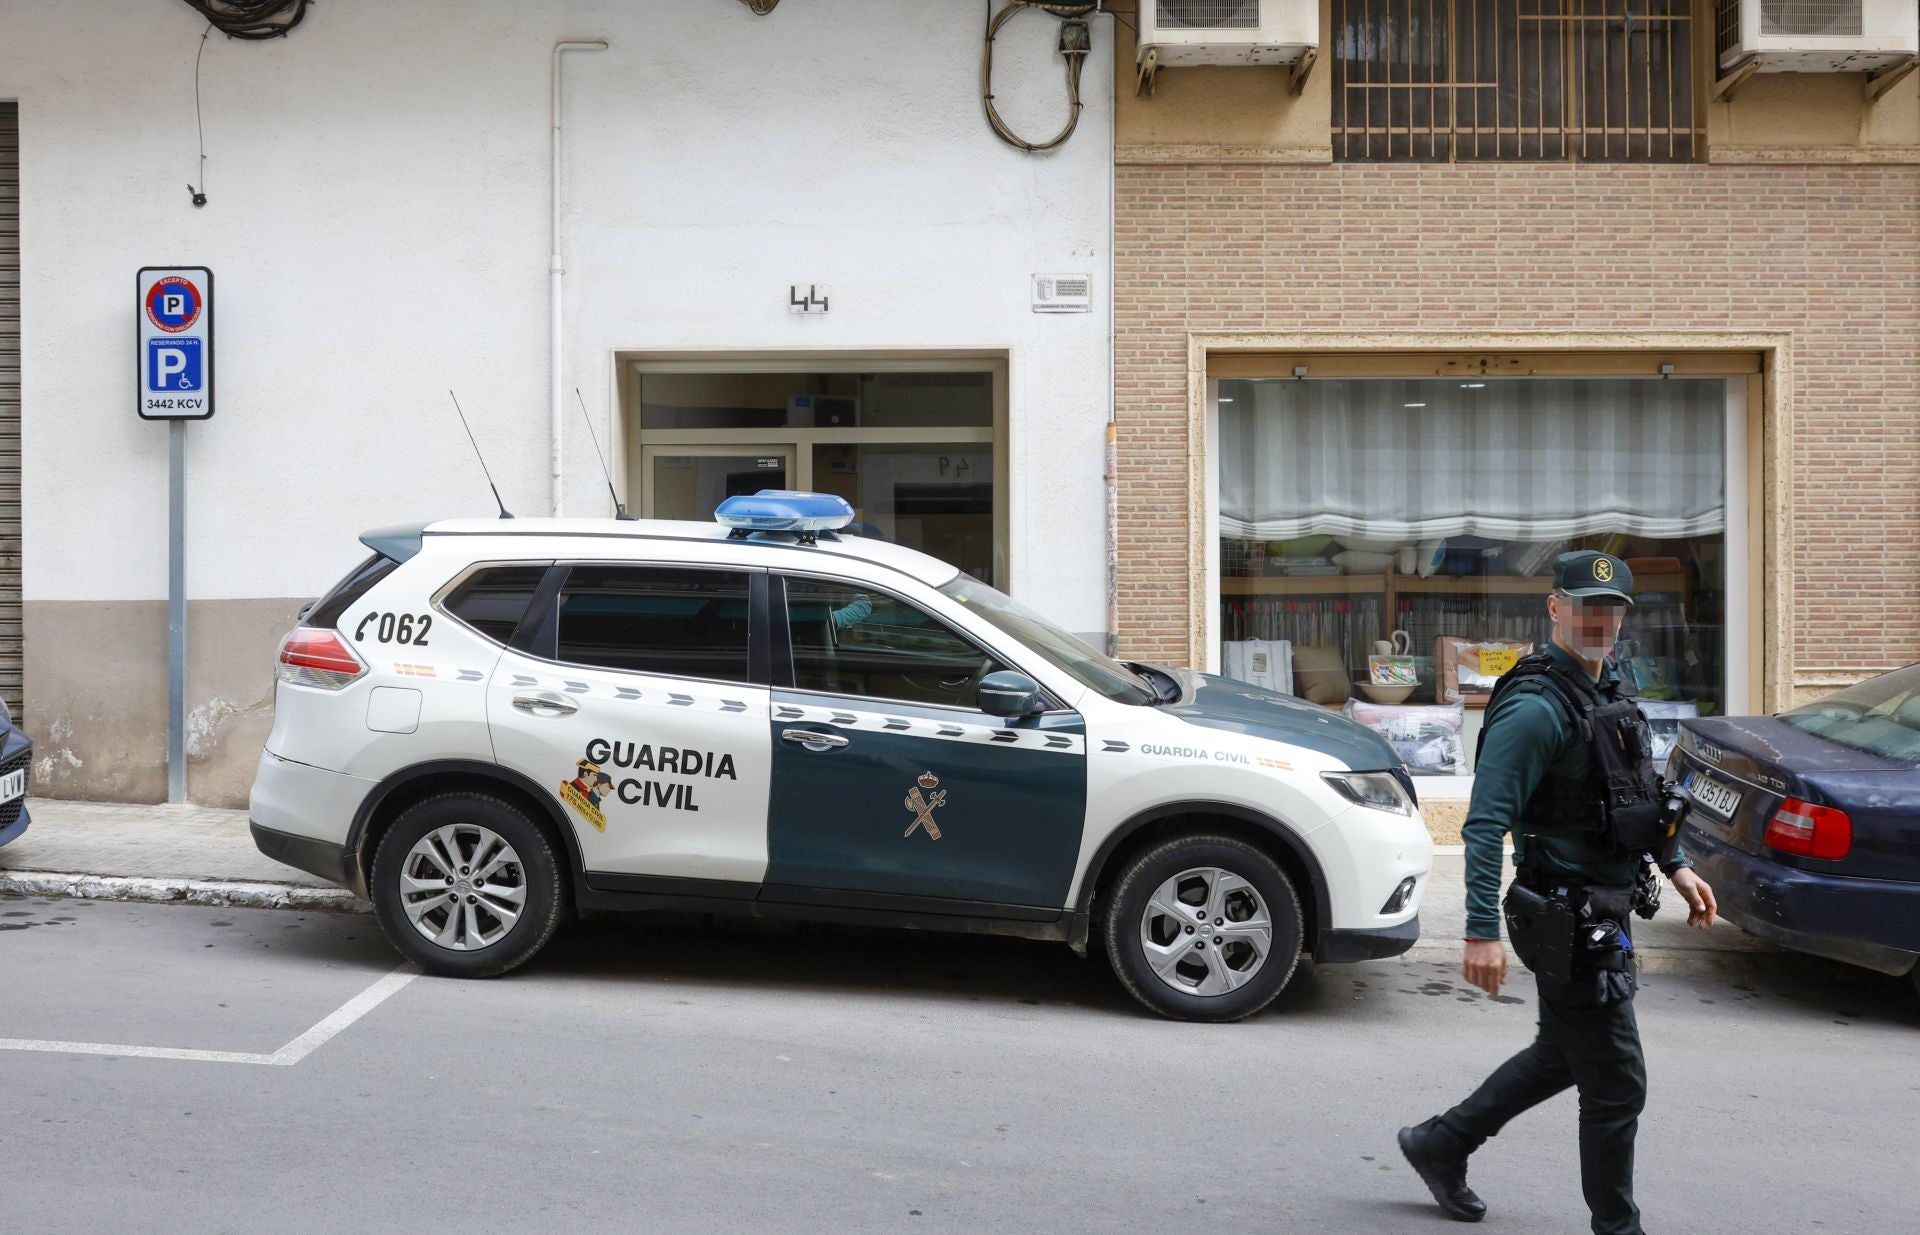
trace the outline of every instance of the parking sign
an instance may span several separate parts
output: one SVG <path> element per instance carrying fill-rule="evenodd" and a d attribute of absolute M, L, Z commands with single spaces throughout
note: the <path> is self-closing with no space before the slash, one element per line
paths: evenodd
<path fill-rule="evenodd" d="M 162 268 L 144 267 L 137 272 L 137 409 L 141 418 L 150 420 L 207 419 L 213 415 L 213 275 L 208 267 Z"/>

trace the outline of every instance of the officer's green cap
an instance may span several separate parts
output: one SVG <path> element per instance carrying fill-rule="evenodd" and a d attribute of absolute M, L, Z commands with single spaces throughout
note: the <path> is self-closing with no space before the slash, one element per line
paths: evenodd
<path fill-rule="evenodd" d="M 1617 557 L 1594 551 L 1581 551 L 1561 555 L 1555 560 L 1554 585 L 1556 590 L 1577 597 L 1612 597 L 1632 604 L 1633 576 L 1627 564 Z"/>

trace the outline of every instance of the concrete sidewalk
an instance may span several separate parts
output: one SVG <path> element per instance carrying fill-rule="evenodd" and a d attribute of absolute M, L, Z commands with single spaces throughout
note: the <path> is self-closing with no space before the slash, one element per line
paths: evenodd
<path fill-rule="evenodd" d="M 252 843 L 246 811 L 183 806 L 102 804 L 34 799 L 27 804 L 33 820 L 26 835 L 0 850 L 0 892 L 120 900 L 171 901 L 251 907 L 368 912 L 371 907 L 347 891 L 263 856 Z M 1647 973 L 1728 972 L 1786 955 L 1723 920 L 1705 933 L 1687 928 L 1684 901 L 1668 886 L 1660 914 L 1652 921 L 1631 924 Z M 1437 849 L 1434 870 L 1423 898 L 1422 939 L 1405 959 L 1458 966 L 1464 929 L 1464 858 L 1458 845 Z"/>
<path fill-rule="evenodd" d="M 167 901 L 260 908 L 349 911 L 371 911 L 349 892 L 261 855 L 251 839 L 246 811 L 187 806 L 87 803 L 34 798 L 26 805 L 32 821 L 25 835 L 0 850 L 0 893 L 120 900 Z"/>

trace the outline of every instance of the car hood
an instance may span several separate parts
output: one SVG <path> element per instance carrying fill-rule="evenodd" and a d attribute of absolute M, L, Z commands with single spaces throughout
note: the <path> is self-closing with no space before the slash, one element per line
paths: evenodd
<path fill-rule="evenodd" d="M 1160 706 L 1160 711 L 1196 726 L 1249 735 L 1326 754 L 1354 770 L 1392 770 L 1401 764 L 1390 743 L 1370 729 L 1343 716 L 1297 698 L 1212 675 L 1155 666 L 1179 686 L 1179 698 Z"/>

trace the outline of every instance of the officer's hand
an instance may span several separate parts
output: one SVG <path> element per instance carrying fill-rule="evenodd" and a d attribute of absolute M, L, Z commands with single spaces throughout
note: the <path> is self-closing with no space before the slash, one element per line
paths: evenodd
<path fill-rule="evenodd" d="M 1714 923 L 1717 913 L 1717 902 L 1710 886 L 1691 868 L 1682 868 L 1669 877 L 1672 883 L 1689 905 L 1688 925 L 1704 930 Z"/>
<path fill-rule="evenodd" d="M 1466 940 L 1461 973 L 1467 982 L 1493 996 L 1497 996 L 1507 974 L 1507 956 L 1504 944 L 1498 940 Z"/>

